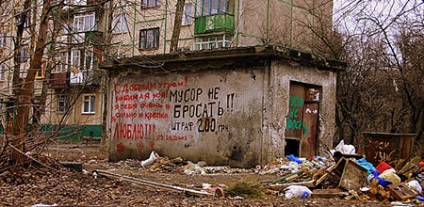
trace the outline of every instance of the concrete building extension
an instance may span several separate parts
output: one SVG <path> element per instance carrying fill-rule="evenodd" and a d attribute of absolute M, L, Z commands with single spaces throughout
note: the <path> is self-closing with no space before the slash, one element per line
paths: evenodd
<path fill-rule="evenodd" d="M 101 137 L 110 145 L 111 159 L 145 158 L 153 149 L 170 156 L 182 156 L 195 160 L 207 160 L 212 164 L 227 164 L 239 166 L 249 166 L 267 161 L 273 157 L 290 153 L 301 156 L 308 156 L 323 153 L 319 143 L 330 144 L 334 133 L 335 93 L 337 72 L 340 68 L 327 59 L 333 52 L 339 41 L 333 41 L 332 22 L 332 0 L 185 0 L 181 14 L 176 8 L 177 0 L 67 0 L 51 2 L 60 5 L 52 10 L 48 45 L 43 66 L 37 74 L 36 85 L 33 95 L 34 107 L 46 93 L 46 107 L 41 112 L 41 130 L 50 130 L 64 125 L 59 137 L 76 141 L 85 136 Z M 7 55 L 14 51 L 16 35 L 15 19 L 5 18 L 4 14 L 0 19 L 5 30 L 0 37 L 0 47 L 2 54 L 0 64 L 0 85 L 3 89 L 0 94 L 3 127 L 10 121 L 14 113 L 13 76 L 16 60 Z M 40 8 L 34 0 L 29 11 L 30 20 L 25 30 L 19 63 L 21 67 L 21 77 L 25 77 L 25 71 L 32 56 L 34 37 L 30 31 L 36 31 Z M 23 8 L 23 4 L 5 1 L 0 8 L 3 14 L 13 8 Z M 170 52 L 173 44 L 177 44 L 176 51 Z M 173 33 L 179 30 L 178 35 L 173 38 Z"/>
<path fill-rule="evenodd" d="M 335 66 L 325 59 L 331 51 L 328 47 L 332 36 L 332 1 L 276 0 L 259 1 L 251 0 L 186 0 L 183 11 L 177 51 L 171 54 L 172 34 L 177 16 L 175 1 L 146 0 L 140 5 L 131 3 L 111 5 L 115 18 L 111 23 L 116 30 L 111 37 L 112 46 L 108 52 L 113 58 L 106 60 L 100 67 L 108 71 L 106 136 L 110 145 L 110 159 L 115 160 L 129 158 L 145 158 L 153 151 L 172 157 L 180 156 L 189 160 L 204 160 L 211 164 L 224 164 L 234 166 L 252 166 L 265 163 L 276 157 L 288 154 L 307 157 L 323 153 L 323 145 L 331 146 L 335 130 L 335 96 L 337 71 L 341 69 L 341 65 Z"/>
<path fill-rule="evenodd" d="M 274 158 L 290 154 L 297 156 L 308 157 L 324 153 L 324 145 L 331 146 L 335 128 L 336 79 L 338 71 L 344 68 L 342 63 L 317 59 L 308 53 L 303 53 L 296 50 L 274 46 L 247 47 L 160 55 L 134 57 L 106 62 L 100 67 L 108 70 L 108 99 L 107 136 L 110 141 L 110 159 L 115 160 L 130 158 L 142 159 L 148 157 L 151 151 L 171 157 L 180 157 L 193 161 L 203 160 L 212 165 L 227 165 L 241 167 L 250 167 L 260 164 L 265 164 Z M 156 63 L 161 63 L 159 69 Z"/>

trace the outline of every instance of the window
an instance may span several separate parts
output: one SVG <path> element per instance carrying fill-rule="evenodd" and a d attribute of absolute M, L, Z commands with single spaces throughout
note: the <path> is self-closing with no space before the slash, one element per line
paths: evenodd
<path fill-rule="evenodd" d="M 227 12 L 227 0 L 204 0 L 202 3 L 202 11 L 201 15 L 204 16 L 221 13 L 223 13 Z"/>
<path fill-rule="evenodd" d="M 142 49 L 158 48 L 159 46 L 159 28 L 155 28 L 153 29 L 144 29 L 140 30 L 140 39 L 139 48 Z"/>
<path fill-rule="evenodd" d="M 0 33 L 0 48 L 2 48 L 6 47 L 6 37 L 7 39 L 6 33 L 2 33 L 1 35 Z"/>
<path fill-rule="evenodd" d="M 6 68 L 5 64 L 1 64 L 0 67 L 0 81 L 5 81 L 6 72 Z"/>
<path fill-rule="evenodd" d="M 80 69 L 81 65 L 81 50 L 79 49 L 73 49 L 71 53 L 71 65 L 73 68 Z"/>
<path fill-rule="evenodd" d="M 127 23 L 126 18 L 127 20 L 127 15 L 125 14 L 121 14 L 117 16 L 116 16 L 113 21 L 113 32 L 116 33 L 124 33 L 128 31 Z"/>
<path fill-rule="evenodd" d="M 58 95 L 57 98 L 57 112 L 60 113 L 65 113 L 65 112 L 68 108 L 67 97 L 64 95 Z"/>
<path fill-rule="evenodd" d="M 91 31 L 95 29 L 94 27 L 95 25 L 95 17 L 94 13 L 90 13 L 92 14 L 83 14 L 75 15 L 73 25 L 74 28 L 73 29 L 74 32 L 80 32 Z"/>
<path fill-rule="evenodd" d="M 22 46 L 21 48 L 20 55 L 21 57 L 20 58 L 21 62 L 25 62 L 30 58 L 29 47 L 27 46 Z"/>
<path fill-rule="evenodd" d="M 87 5 L 87 0 L 66 0 L 64 1 L 65 5 Z"/>
<path fill-rule="evenodd" d="M 142 0 L 141 8 L 147 8 L 156 7 L 160 6 L 160 0 Z"/>
<path fill-rule="evenodd" d="M 63 73 L 67 72 L 68 62 L 68 52 L 66 51 L 60 51 L 59 53 L 58 51 L 58 56 L 54 58 L 56 58 L 56 63 L 54 68 L 52 72 L 55 73 Z"/>
<path fill-rule="evenodd" d="M 46 67 L 46 60 L 42 60 L 42 63 L 41 68 L 36 71 L 36 78 L 39 79 L 44 78 Z"/>
<path fill-rule="evenodd" d="M 197 50 L 213 49 L 218 48 L 229 47 L 231 44 L 231 36 L 227 34 L 222 34 L 224 35 L 216 35 L 212 36 L 200 37 L 196 38 L 195 47 L 196 51 Z"/>
<path fill-rule="evenodd" d="M 84 43 L 85 41 L 85 34 L 84 32 L 88 31 L 92 31 L 96 29 L 95 26 L 95 14 L 93 13 L 89 14 L 79 14 L 74 16 L 73 28 L 73 32 L 77 33 L 73 35 L 73 39 L 74 43 Z"/>
<path fill-rule="evenodd" d="M 79 49 L 73 49 L 71 52 L 71 66 L 70 70 L 71 74 L 70 75 L 70 83 L 76 84 L 80 84 L 86 82 L 84 81 L 88 81 L 88 78 L 93 78 L 90 74 L 90 73 L 93 69 L 93 51 L 92 51 L 88 49 L 81 49 L 77 48 Z"/>
<path fill-rule="evenodd" d="M 84 95 L 83 97 L 82 114 L 95 114 L 95 95 Z"/>
<path fill-rule="evenodd" d="M 9 12 L 9 3 L 10 5 L 9 1 L 1 1 L 0 6 L 0 12 L 2 16 L 7 16 Z"/>
<path fill-rule="evenodd" d="M 32 100 L 33 107 L 33 111 L 35 112 L 39 111 L 42 115 L 43 114 L 45 113 L 45 109 L 44 107 L 40 107 L 41 105 L 40 106 L 41 100 L 41 96 L 35 96 Z M 36 116 L 33 117 L 33 122 L 36 121 L 36 119 L 35 121 Z"/>
<path fill-rule="evenodd" d="M 193 22 L 193 6 L 190 4 L 186 4 L 184 7 L 184 13 L 182 19 L 182 25 L 191 25 Z"/>
<path fill-rule="evenodd" d="M 81 50 L 79 49 L 73 49 L 71 52 L 71 57 L 70 82 L 72 84 L 78 84 L 83 82 L 83 76 L 81 66 Z"/>

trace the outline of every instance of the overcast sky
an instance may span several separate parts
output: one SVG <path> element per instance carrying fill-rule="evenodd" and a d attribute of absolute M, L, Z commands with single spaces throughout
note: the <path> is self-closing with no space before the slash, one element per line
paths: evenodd
<path fill-rule="evenodd" d="M 373 18 L 379 22 L 379 24 L 386 26 L 390 28 L 396 26 L 393 22 L 397 22 L 401 19 L 408 19 L 412 22 L 419 23 L 422 27 L 422 23 L 424 10 L 423 0 L 334 0 L 334 14 L 333 16 L 335 29 L 342 32 L 354 33 L 367 28 L 371 28 L 376 25 L 367 19 Z"/>

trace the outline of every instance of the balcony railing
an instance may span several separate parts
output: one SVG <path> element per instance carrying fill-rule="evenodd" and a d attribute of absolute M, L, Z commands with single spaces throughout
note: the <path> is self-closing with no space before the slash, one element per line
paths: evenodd
<path fill-rule="evenodd" d="M 218 32 L 233 32 L 234 30 L 234 17 L 232 14 L 224 13 L 219 13 L 221 14 L 217 14 L 206 16 L 196 17 L 195 20 L 195 34 L 200 34 Z"/>
<path fill-rule="evenodd" d="M 49 82 L 49 88 L 56 89 L 66 88 L 67 87 L 69 82 L 68 83 L 69 77 L 69 73 L 64 72 L 62 73 L 53 73 L 50 75 Z"/>
<path fill-rule="evenodd" d="M 70 78 L 70 85 L 73 86 L 99 86 L 100 84 L 101 76 L 101 72 L 98 70 L 92 70 L 88 71 L 84 71 L 77 73 L 71 73 Z"/>

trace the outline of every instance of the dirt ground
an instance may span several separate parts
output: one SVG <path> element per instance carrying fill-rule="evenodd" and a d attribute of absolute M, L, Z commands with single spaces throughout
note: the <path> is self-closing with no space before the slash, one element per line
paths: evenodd
<path fill-rule="evenodd" d="M 9 174 L 1 175 L 0 184 L 0 206 L 32 206 L 38 204 L 65 206 L 188 206 L 192 207 L 199 206 L 357 206 L 390 206 L 390 202 L 371 199 L 357 199 L 345 200 L 341 198 L 333 198 L 327 199 L 319 198 L 297 199 L 286 199 L 274 191 L 264 191 L 262 196 L 254 198 L 247 198 L 235 195 L 228 195 L 223 197 L 205 196 L 196 196 L 178 191 L 174 191 L 166 189 L 128 182 L 121 179 L 111 179 L 100 175 L 95 178 L 92 171 L 97 169 L 131 177 L 190 189 L 201 190 L 204 183 L 225 188 L 241 182 L 248 183 L 257 183 L 277 179 L 279 175 L 262 175 L 255 173 L 253 169 L 241 169 L 232 173 L 223 173 L 202 175 L 198 174 L 190 175 L 182 173 L 157 171 L 153 172 L 141 167 L 139 160 L 127 160 L 119 162 L 108 162 L 106 147 L 97 145 L 89 146 L 82 144 L 67 144 L 63 145 L 53 145 L 49 147 L 47 153 L 54 158 L 51 162 L 82 162 L 83 172 L 79 172 L 62 168 L 55 170 L 33 164 L 24 169 L 18 168 L 11 170 Z"/>

